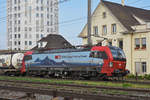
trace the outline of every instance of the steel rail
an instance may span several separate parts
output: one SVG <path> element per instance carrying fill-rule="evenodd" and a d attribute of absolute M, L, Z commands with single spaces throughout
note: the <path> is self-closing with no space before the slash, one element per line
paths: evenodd
<path fill-rule="evenodd" d="M 69 84 L 63 84 L 53 83 L 49 83 L 35 82 L 23 81 L 19 81 L 5 80 L 0 80 L 0 82 L 11 82 L 12 84 L 12 82 L 16 83 L 20 83 L 35 84 L 39 84 L 43 85 L 41 84 L 46 85 L 61 86 L 73 87 L 77 87 L 80 88 L 78 87 L 85 88 L 90 88 L 103 89 L 107 89 L 111 90 L 109 89 L 113 90 L 128 91 L 135 92 L 139 92 L 150 93 L 150 89 L 144 89 L 138 88 L 140 89 L 134 88 L 129 88 L 115 87 L 102 86 L 98 86 L 84 85 Z"/>
<path fill-rule="evenodd" d="M 133 96 L 127 97 L 129 96 L 124 96 L 120 95 L 122 96 L 108 95 L 97 94 L 99 95 L 92 94 L 78 93 L 74 93 L 71 91 L 69 91 L 65 92 L 67 91 L 63 91 L 51 90 L 47 89 L 31 88 L 20 87 L 12 86 L 0 86 L 0 89 L 11 90 L 11 91 L 15 91 L 19 92 L 18 91 L 30 93 L 41 94 L 45 95 L 49 95 L 54 96 L 52 95 L 63 97 L 69 97 L 78 98 L 82 98 L 88 100 L 101 100 L 99 99 L 104 100 L 111 100 L 109 99 L 114 100 L 118 100 L 116 99 L 121 100 L 119 99 L 124 100 L 142 100 L 140 99 L 145 100 L 149 100 L 150 98 L 148 97 L 137 96 Z"/>

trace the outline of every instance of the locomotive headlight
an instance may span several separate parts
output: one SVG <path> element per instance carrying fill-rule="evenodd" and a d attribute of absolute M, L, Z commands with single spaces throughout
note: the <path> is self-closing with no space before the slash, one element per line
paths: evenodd
<path fill-rule="evenodd" d="M 113 62 L 110 62 L 109 65 L 111 67 L 113 67 Z"/>

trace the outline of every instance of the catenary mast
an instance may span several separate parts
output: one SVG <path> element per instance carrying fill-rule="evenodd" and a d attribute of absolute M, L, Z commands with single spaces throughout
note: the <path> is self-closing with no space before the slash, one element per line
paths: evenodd
<path fill-rule="evenodd" d="M 87 24 L 88 22 L 87 27 L 87 32 L 88 34 L 87 33 L 88 41 L 87 42 L 90 47 L 92 45 L 91 36 L 91 0 L 88 0 L 88 13 Z"/>

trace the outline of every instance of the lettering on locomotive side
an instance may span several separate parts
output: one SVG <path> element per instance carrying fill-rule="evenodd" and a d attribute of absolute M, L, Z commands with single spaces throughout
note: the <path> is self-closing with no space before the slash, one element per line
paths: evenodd
<path fill-rule="evenodd" d="M 84 58 L 89 57 L 87 55 L 83 55 L 75 56 L 66 56 L 56 55 L 55 58 L 56 59 L 69 58 Z"/>

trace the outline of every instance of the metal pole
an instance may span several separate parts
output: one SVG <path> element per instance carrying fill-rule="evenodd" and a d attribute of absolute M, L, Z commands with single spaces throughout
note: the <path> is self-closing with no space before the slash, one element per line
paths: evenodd
<path fill-rule="evenodd" d="M 91 0 L 88 0 L 88 12 L 87 25 L 87 31 L 88 41 L 88 45 L 91 46 L 92 45 L 91 36 Z"/>
<path fill-rule="evenodd" d="M 124 6 L 125 5 L 124 0 L 122 0 L 122 6 Z"/>

